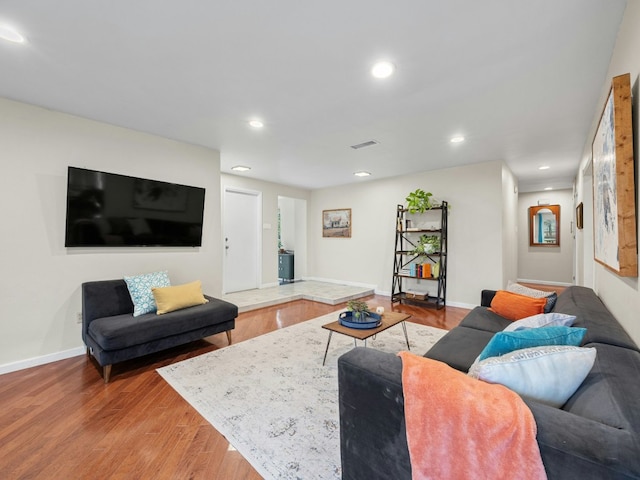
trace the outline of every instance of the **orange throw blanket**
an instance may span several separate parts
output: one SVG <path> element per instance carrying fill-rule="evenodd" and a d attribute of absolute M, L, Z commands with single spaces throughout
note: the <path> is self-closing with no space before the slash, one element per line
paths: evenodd
<path fill-rule="evenodd" d="M 413 480 L 510 479 L 534 480 L 547 478 L 536 440 L 537 428 L 531 411 L 517 394 L 503 386 L 484 382 L 471 378 L 443 363 L 406 352 L 399 352 L 403 365 L 402 378 L 407 436 Z"/>

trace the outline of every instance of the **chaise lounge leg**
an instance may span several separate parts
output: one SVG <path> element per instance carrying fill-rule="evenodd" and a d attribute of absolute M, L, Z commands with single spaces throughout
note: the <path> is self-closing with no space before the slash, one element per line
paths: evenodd
<path fill-rule="evenodd" d="M 231 330 L 227 330 L 226 333 L 228 340 L 229 345 L 233 344 L 232 343 L 232 339 Z"/>
<path fill-rule="evenodd" d="M 103 366 L 103 376 L 104 382 L 105 384 L 109 382 L 110 378 L 112 365 L 111 364 Z"/>

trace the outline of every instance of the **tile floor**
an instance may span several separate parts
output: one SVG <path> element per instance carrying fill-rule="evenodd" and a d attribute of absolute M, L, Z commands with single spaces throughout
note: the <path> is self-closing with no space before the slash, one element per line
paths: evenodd
<path fill-rule="evenodd" d="M 239 312 L 244 312 L 301 299 L 305 299 L 332 305 L 338 304 L 352 299 L 359 298 L 374 294 L 374 289 L 314 281 L 301 281 L 272 287 L 231 293 L 222 296 L 223 299 L 239 306 Z"/>

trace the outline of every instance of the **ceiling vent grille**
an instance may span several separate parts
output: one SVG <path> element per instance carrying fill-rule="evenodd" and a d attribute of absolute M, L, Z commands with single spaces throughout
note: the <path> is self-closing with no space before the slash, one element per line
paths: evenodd
<path fill-rule="evenodd" d="M 359 144 L 353 145 L 350 146 L 350 148 L 357 150 L 379 144 L 379 142 L 374 140 L 370 140 Z"/>

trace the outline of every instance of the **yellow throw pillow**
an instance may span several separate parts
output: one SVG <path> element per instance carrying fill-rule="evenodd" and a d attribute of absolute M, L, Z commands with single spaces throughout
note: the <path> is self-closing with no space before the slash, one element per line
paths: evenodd
<path fill-rule="evenodd" d="M 155 287 L 151 289 L 157 306 L 157 313 L 158 315 L 193 306 L 207 303 L 209 301 L 203 296 L 201 284 L 200 280 L 177 286 L 163 287 Z"/>

